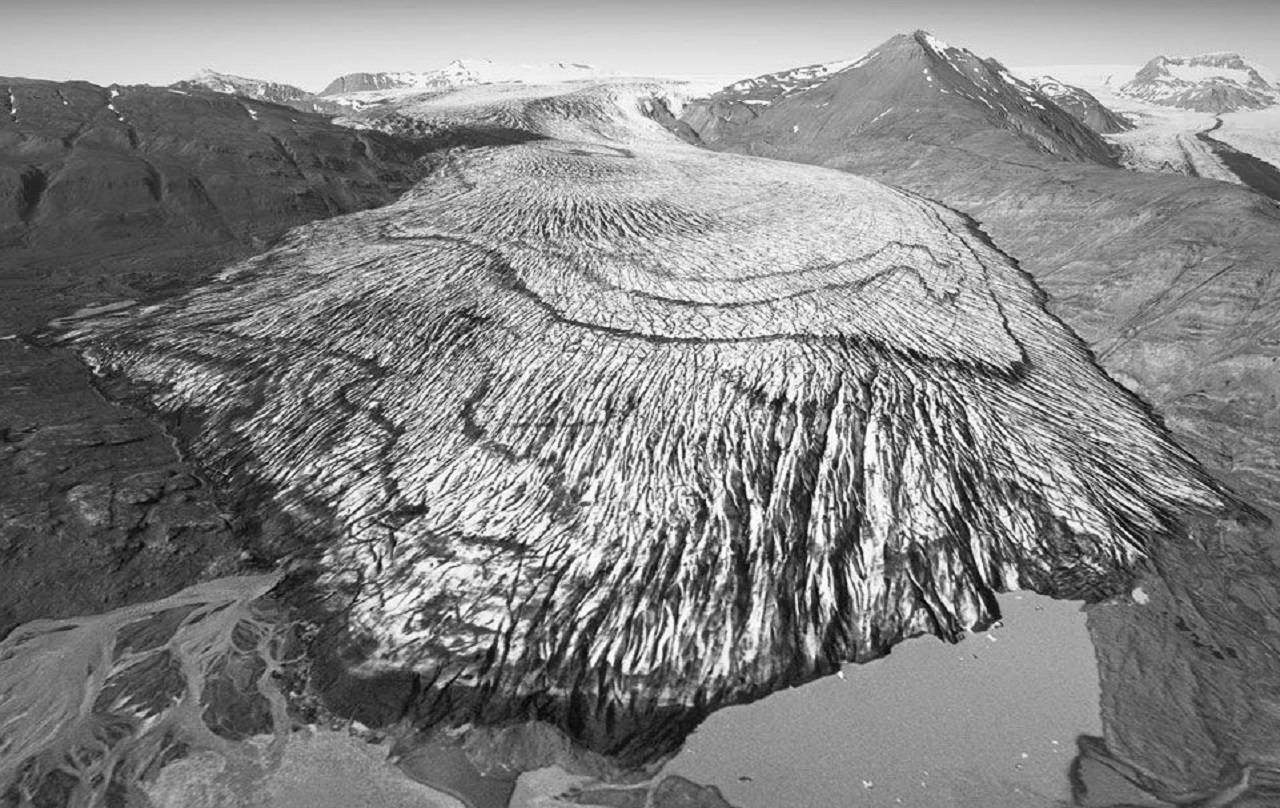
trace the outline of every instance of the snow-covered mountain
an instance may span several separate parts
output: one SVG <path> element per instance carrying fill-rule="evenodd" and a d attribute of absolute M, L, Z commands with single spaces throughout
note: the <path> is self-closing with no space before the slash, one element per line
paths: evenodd
<path fill-rule="evenodd" d="M 1078 120 L 1100 134 L 1108 134 L 1126 131 L 1133 128 L 1133 124 L 1123 117 L 1105 106 L 1092 94 L 1080 87 L 1065 83 L 1052 76 L 1042 75 L 1029 78 L 1029 83 Z"/>
<path fill-rule="evenodd" d="M 1280 97 L 1280 90 L 1265 78 L 1261 69 L 1235 53 L 1217 53 L 1186 57 L 1157 56 L 1140 69 L 1135 77 L 1120 88 L 1121 93 L 1153 103 L 1215 114 L 1243 109 L 1258 109 L 1276 104 Z"/>
<path fill-rule="evenodd" d="M 350 93 L 405 88 L 409 89 L 442 90 L 487 83 L 514 82 L 537 84 L 596 78 L 606 74 L 590 65 L 560 62 L 539 65 L 509 64 L 480 59 L 453 60 L 443 68 L 425 72 L 400 72 L 352 73 L 341 76 L 332 81 L 320 94 L 324 96 L 346 95 Z"/>
<path fill-rule="evenodd" d="M 171 86 L 178 89 L 201 88 L 223 93 L 242 96 L 275 103 L 294 105 L 298 102 L 313 98 L 312 94 L 296 86 L 261 79 L 244 77 L 205 69 L 188 79 L 177 82 Z"/>

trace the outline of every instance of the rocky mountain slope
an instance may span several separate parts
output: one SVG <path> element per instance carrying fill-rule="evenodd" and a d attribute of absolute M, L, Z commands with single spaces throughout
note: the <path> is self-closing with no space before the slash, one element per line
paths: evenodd
<path fill-rule="evenodd" d="M 422 175 L 428 146 L 376 132 L 355 132 L 291 109 L 206 91 L 0 79 L 0 96 L 9 98 L 11 114 L 0 116 L 0 363 L 0 556 L 6 583 L 0 587 L 0 636 L 24 620 L 98 611 L 125 602 L 162 595 L 183 586 L 219 557 L 236 556 L 232 537 L 244 526 L 220 507 L 199 472 L 179 458 L 163 429 L 134 410 L 105 401 L 72 355 L 31 342 L 29 335 L 52 319 L 127 301 L 173 294 L 212 274 L 220 265 L 259 252 L 293 225 L 390 202 Z"/>
<path fill-rule="evenodd" d="M 1274 105 L 1280 98 L 1280 89 L 1270 84 L 1257 67 L 1233 52 L 1185 57 L 1157 56 L 1140 69 L 1134 78 L 1121 86 L 1120 91 L 1124 94 L 1156 104 L 1212 113 L 1221 113 L 1244 109 L 1255 109 Z"/>
<path fill-rule="evenodd" d="M 1041 93 L 1051 99 L 1060 107 L 1092 130 L 1100 134 L 1112 134 L 1133 129 L 1133 124 L 1125 118 L 1104 106 L 1098 99 L 1084 89 L 1064 83 L 1051 76 L 1037 76 L 1030 79 L 1029 83 Z"/>
<path fill-rule="evenodd" d="M 772 143 L 804 142 L 817 149 L 838 148 L 849 139 L 870 136 L 947 143 L 982 152 L 1006 153 L 1011 149 L 1045 152 L 1064 159 L 1114 165 L 1109 147 L 1100 136 L 1032 86 L 1015 77 L 993 60 L 984 60 L 967 50 L 952 47 L 920 30 L 913 34 L 896 36 L 858 60 L 825 67 L 805 68 L 800 76 L 783 73 L 740 82 L 691 105 L 681 118 L 712 146 L 727 142 L 752 143 L 766 151 Z"/>
<path fill-rule="evenodd" d="M 409 187 L 421 172 L 418 160 L 429 148 L 374 131 L 354 131 L 290 108 L 209 92 L 143 87 L 100 87 L 89 84 L 0 79 L 14 101 L 14 113 L 0 120 L 0 192 L 8 202 L 0 208 L 0 245 L 8 264 L 6 300 L 39 301 L 0 311 L 0 332 L 25 331 L 52 317 L 60 298 L 74 297 L 68 288 L 134 282 L 143 294 L 146 278 L 130 277 L 127 270 L 140 244 L 154 252 L 214 245 L 260 248 L 286 228 L 302 222 L 385 203 Z M 23 293 L 22 284 L 43 283 L 41 295 Z"/>

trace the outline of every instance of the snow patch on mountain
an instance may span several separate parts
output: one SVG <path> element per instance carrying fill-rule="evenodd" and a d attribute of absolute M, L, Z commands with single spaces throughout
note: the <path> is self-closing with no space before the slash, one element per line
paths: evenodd
<path fill-rule="evenodd" d="M 266 101 L 285 104 L 310 98 L 312 94 L 296 86 L 262 79 L 251 78 L 204 69 L 191 78 L 172 84 L 172 88 L 185 90 L 193 88 L 199 88 Z"/>
<path fill-rule="evenodd" d="M 951 45 L 926 32 L 921 32 L 921 37 L 928 46 L 937 54 L 942 55 L 948 50 L 953 49 Z"/>
<path fill-rule="evenodd" d="M 749 104 L 770 104 L 777 100 L 802 93 L 820 84 L 832 75 L 847 70 L 861 68 L 877 57 L 879 53 L 871 53 L 864 57 L 810 65 L 740 80 L 729 85 L 726 90 L 743 96 L 742 101 Z"/>

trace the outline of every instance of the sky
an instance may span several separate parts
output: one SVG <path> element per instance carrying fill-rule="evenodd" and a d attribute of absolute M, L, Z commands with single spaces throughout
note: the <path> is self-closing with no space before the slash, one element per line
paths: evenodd
<path fill-rule="evenodd" d="M 293 3 L 257 0 L 0 0 L 6 40 L 0 50 L 0 75 L 127 84 L 167 84 L 204 68 L 291 83 L 316 92 L 340 74 L 359 71 L 430 70 L 457 58 L 484 58 L 513 63 L 579 62 L 614 71 L 651 75 L 755 75 L 796 66 L 859 56 L 895 34 L 920 29 L 1011 66 L 1084 63 L 1141 64 L 1156 55 L 1234 50 L 1274 71 L 1280 67 L 1280 0 L 884 0 L 874 3 L 857 0 L 655 0 L 651 2 L 608 0 L 419 0 L 299 0 Z"/>

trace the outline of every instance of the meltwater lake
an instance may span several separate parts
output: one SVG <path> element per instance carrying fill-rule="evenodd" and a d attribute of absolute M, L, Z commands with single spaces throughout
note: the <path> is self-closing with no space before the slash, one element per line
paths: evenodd
<path fill-rule="evenodd" d="M 905 642 L 885 658 L 863 665 L 847 665 L 842 674 L 778 693 L 749 705 L 727 708 L 711 715 L 665 771 L 718 786 L 729 801 L 740 808 L 775 808 L 786 805 L 826 808 L 914 806 L 918 808 L 1058 806 L 1070 801 L 1070 770 L 1079 734 L 1100 735 L 1098 669 L 1080 603 L 1015 592 L 1000 596 L 1004 624 L 951 645 L 930 636 Z"/>

